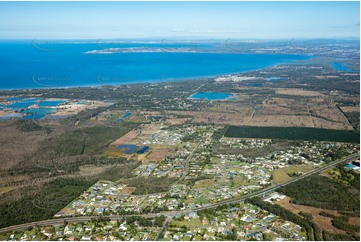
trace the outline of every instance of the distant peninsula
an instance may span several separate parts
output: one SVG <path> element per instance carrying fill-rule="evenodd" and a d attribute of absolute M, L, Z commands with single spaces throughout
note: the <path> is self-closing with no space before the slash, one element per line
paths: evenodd
<path fill-rule="evenodd" d="M 153 48 L 136 47 L 132 48 L 112 48 L 100 49 L 96 50 L 86 51 L 85 54 L 104 54 L 123 53 L 154 53 L 159 52 L 157 53 L 164 52 L 197 52 L 196 50 L 187 48 Z"/>

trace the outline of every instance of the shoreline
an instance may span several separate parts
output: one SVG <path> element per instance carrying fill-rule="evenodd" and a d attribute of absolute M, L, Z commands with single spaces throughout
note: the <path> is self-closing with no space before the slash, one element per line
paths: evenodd
<path fill-rule="evenodd" d="M 39 85 L 36 87 L 12 88 L 0 88 L 0 95 L 4 92 L 15 92 L 19 91 L 24 92 L 34 91 L 57 90 L 84 88 L 99 88 L 108 87 L 119 88 L 126 85 L 137 85 L 144 84 L 149 85 L 153 84 L 170 83 L 178 82 L 195 81 L 207 80 L 212 79 L 214 80 L 221 77 L 230 77 L 239 75 L 251 72 L 264 70 L 268 68 L 275 67 L 282 65 L 313 64 L 312 60 L 317 59 L 319 56 L 310 56 L 310 59 L 300 60 L 295 60 L 288 63 L 277 63 L 257 69 L 257 68 L 249 70 L 243 71 L 232 72 L 228 73 L 211 75 L 202 76 L 184 77 L 162 77 L 158 79 L 146 80 L 139 80 L 127 82 L 117 83 L 112 84 L 102 83 L 102 81 L 98 80 L 98 84 L 89 84 L 66 86 L 53 86 Z M 357 70 L 349 69 L 353 71 L 341 70 L 334 67 L 334 64 L 344 65 L 340 62 L 330 61 L 327 62 L 330 67 L 336 71 L 350 73 L 357 73 L 361 70 Z"/>
<path fill-rule="evenodd" d="M 164 83 L 168 83 L 188 81 L 195 81 L 211 79 L 215 79 L 221 77 L 230 76 L 234 76 L 250 72 L 263 70 L 271 67 L 275 67 L 279 65 L 293 65 L 302 63 L 307 62 L 317 57 L 315 56 L 310 56 L 310 58 L 305 60 L 294 60 L 293 62 L 285 63 L 275 63 L 275 64 L 256 69 L 228 73 L 203 76 L 189 77 L 172 77 L 166 78 L 166 77 L 158 79 L 148 80 L 142 80 L 131 82 L 127 82 L 112 84 L 106 84 L 99 81 L 99 84 L 88 85 L 86 84 L 82 85 L 51 87 L 53 86 L 45 86 L 47 85 L 31 88 L 0 88 L 0 95 L 2 92 L 23 91 L 30 91 L 53 90 L 67 89 L 80 88 L 93 88 L 112 87 L 116 87 L 118 88 L 125 85 L 153 84 Z"/>

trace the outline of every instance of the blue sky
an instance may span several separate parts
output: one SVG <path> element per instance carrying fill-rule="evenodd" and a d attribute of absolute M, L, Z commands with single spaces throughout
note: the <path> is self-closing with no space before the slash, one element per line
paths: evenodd
<path fill-rule="evenodd" d="M 359 37 L 360 2 L 354 2 L 0 2 L 0 38 L 5 39 L 23 38 L 30 39 L 66 39 L 147 38 L 249 38 L 258 39 L 291 38 L 320 38 Z"/>

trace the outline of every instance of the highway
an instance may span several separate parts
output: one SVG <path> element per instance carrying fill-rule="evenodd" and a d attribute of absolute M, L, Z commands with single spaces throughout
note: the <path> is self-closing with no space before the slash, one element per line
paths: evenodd
<path fill-rule="evenodd" d="M 173 218 L 172 216 L 168 216 L 161 230 L 158 234 L 156 238 L 155 237 L 155 241 L 159 241 L 162 237 L 164 233 L 168 227 L 171 222 Z"/>
<path fill-rule="evenodd" d="M 349 162 L 359 157 L 359 154 L 355 154 L 347 157 L 318 168 L 314 169 L 311 171 L 291 180 L 287 182 L 281 184 L 275 185 L 257 192 L 245 195 L 241 197 L 235 198 L 233 198 L 216 203 L 196 209 L 192 210 L 194 211 L 198 211 L 209 208 L 213 208 L 217 207 L 221 205 L 229 204 L 239 202 L 241 202 L 248 198 L 265 195 L 264 194 L 272 192 L 279 188 L 300 180 L 312 175 L 328 169 L 341 163 L 345 162 Z"/>
<path fill-rule="evenodd" d="M 278 188 L 287 185 L 305 178 L 312 175 L 323 171 L 344 162 L 349 162 L 355 159 L 355 158 L 359 158 L 359 154 L 357 153 L 344 158 L 321 167 L 319 167 L 311 171 L 289 181 L 281 184 L 275 185 L 265 189 L 249 194 L 239 197 L 229 199 L 219 202 L 208 205 L 205 205 L 194 209 L 190 209 L 182 210 L 161 212 L 156 214 L 150 214 L 128 215 L 113 215 L 106 217 L 101 218 L 109 218 L 111 220 L 120 220 L 126 217 L 131 216 L 141 216 L 146 218 L 150 218 L 158 216 L 164 215 L 168 217 L 164 226 L 163 227 L 161 233 L 167 227 L 172 217 L 178 215 L 187 214 L 191 212 L 196 212 L 201 211 L 207 209 L 215 208 L 219 206 L 224 205 L 241 202 L 248 198 L 259 196 L 275 191 Z M 100 216 L 82 216 L 80 217 L 74 217 L 64 218 L 52 219 L 17 225 L 7 227 L 0 229 L 0 233 L 9 231 L 22 229 L 26 229 L 31 226 L 42 226 L 59 224 L 63 224 L 65 221 L 75 223 L 80 222 L 84 222 L 100 218 Z"/>

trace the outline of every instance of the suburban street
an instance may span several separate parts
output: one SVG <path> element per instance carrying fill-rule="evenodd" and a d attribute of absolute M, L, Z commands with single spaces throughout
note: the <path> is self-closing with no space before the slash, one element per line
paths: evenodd
<path fill-rule="evenodd" d="M 22 229 L 26 229 L 31 226 L 43 226 L 50 225 L 61 224 L 65 222 L 72 222 L 76 223 L 89 221 L 93 219 L 105 218 L 109 218 L 111 220 L 120 220 L 126 217 L 133 216 L 140 216 L 146 218 L 150 218 L 163 215 L 167 217 L 166 221 L 159 235 L 164 231 L 171 221 L 172 217 L 179 215 L 186 214 L 193 212 L 202 211 L 202 210 L 215 208 L 219 206 L 235 203 L 242 202 L 248 198 L 259 196 L 263 196 L 269 193 L 273 192 L 278 188 L 292 183 L 303 179 L 314 174 L 318 173 L 335 166 L 341 163 L 349 162 L 359 157 L 359 154 L 354 154 L 339 160 L 313 170 L 289 181 L 281 184 L 275 185 L 259 191 L 239 197 L 229 199 L 209 205 L 205 205 L 194 209 L 190 209 L 173 211 L 162 212 L 155 214 L 124 215 L 112 215 L 107 217 L 97 216 L 90 216 L 72 217 L 66 218 L 52 219 L 17 225 L 12 226 L 0 229 L 0 233 L 9 231 Z"/>

